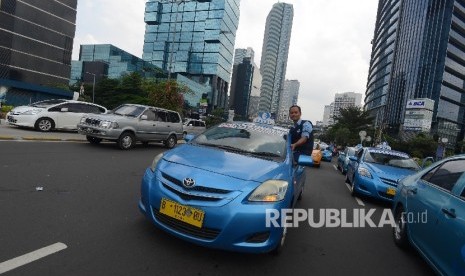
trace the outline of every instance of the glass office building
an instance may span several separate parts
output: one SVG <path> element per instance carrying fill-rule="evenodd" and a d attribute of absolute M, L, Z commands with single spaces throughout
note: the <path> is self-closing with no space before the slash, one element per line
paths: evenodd
<path fill-rule="evenodd" d="M 77 0 L 62 0 L 48 1 L 26 0 L 0 0 L 0 90 L 23 94 L 27 101 L 37 99 L 34 91 L 40 90 L 40 93 L 46 93 L 42 87 L 68 84 L 71 67 L 71 56 L 75 29 Z"/>
<path fill-rule="evenodd" d="M 230 80 L 236 31 L 238 27 L 239 15 L 239 0 L 168 1 L 149 0 L 146 4 L 145 15 L 146 28 L 143 51 L 143 59 L 164 70 L 175 75 L 180 74 L 207 88 L 208 94 L 209 109 L 216 108 L 227 108 L 228 96 L 228 84 Z"/>
<path fill-rule="evenodd" d="M 434 101 L 434 106 L 431 133 L 436 134 L 441 138 L 447 138 L 451 147 L 457 142 L 463 139 L 465 118 L 464 114 L 465 104 L 465 0 L 428 0 L 422 1 L 380 0 L 378 10 L 366 93 L 365 108 L 376 117 L 376 126 L 391 134 L 398 134 L 403 132 L 402 127 L 404 120 L 407 101 L 412 99 L 427 98 Z"/>
<path fill-rule="evenodd" d="M 286 72 L 289 49 L 292 28 L 293 18 L 293 5 L 285 3 L 275 3 L 267 17 L 263 42 L 260 68 L 262 76 L 261 95 L 259 107 L 260 111 L 273 113 L 277 115 L 279 106 L 280 96 L 283 90 L 284 81 L 286 76 Z"/>
<path fill-rule="evenodd" d="M 80 45 L 79 61 L 73 61 L 70 80 L 70 85 L 83 81 L 86 82 L 93 82 L 93 74 L 96 74 L 96 81 L 106 78 L 117 79 L 125 75 L 136 72 L 145 77 L 155 77 L 161 70 L 161 69 L 144 60 L 125 51 L 111 44 L 95 44 L 90 45 Z"/>

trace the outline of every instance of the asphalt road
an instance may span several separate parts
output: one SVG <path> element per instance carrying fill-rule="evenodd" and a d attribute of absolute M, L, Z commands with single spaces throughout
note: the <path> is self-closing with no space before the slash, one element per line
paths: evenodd
<path fill-rule="evenodd" d="M 392 240 L 390 227 L 374 228 L 311 227 L 303 222 L 299 227 L 289 229 L 285 249 L 280 256 L 242 254 L 202 248 L 175 238 L 157 229 L 145 220 L 137 208 L 140 182 L 145 169 L 151 162 L 153 157 L 166 149 L 158 145 L 138 146 L 129 151 L 120 151 L 113 142 L 96 146 L 81 142 L 0 141 L 0 270 L 5 263 L 12 264 L 12 259 L 37 250 L 46 248 L 56 252 L 8 271 L 3 275 L 310 275 L 434 275 L 430 268 L 413 250 L 403 251 L 397 248 Z M 331 163 L 323 163 L 321 168 L 308 168 L 308 177 L 303 199 L 297 207 L 317 211 L 323 208 L 358 210 L 375 208 L 374 221 L 388 205 L 363 199 L 357 200 L 350 196 L 342 175 L 336 171 Z"/>

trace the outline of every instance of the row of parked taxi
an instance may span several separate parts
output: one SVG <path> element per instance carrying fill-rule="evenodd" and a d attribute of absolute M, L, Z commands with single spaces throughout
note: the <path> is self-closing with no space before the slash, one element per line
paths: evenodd
<path fill-rule="evenodd" d="M 393 230 L 393 237 L 395 244 L 402 248 L 413 246 L 438 273 L 444 275 L 465 275 L 465 155 L 458 155 L 441 160 L 426 167 L 422 167 L 406 153 L 393 150 L 387 147 L 348 147 L 340 153 L 337 162 L 337 167 L 346 177 L 346 182 L 350 187 L 350 193 L 354 196 L 366 196 L 385 201 L 392 202 L 393 212 L 396 226 Z"/>
<path fill-rule="evenodd" d="M 104 140 L 115 141 L 121 149 L 131 149 L 138 140 L 145 144 L 151 142 L 162 142 L 169 148 L 175 147 L 178 139 L 183 137 L 188 133 L 200 133 L 206 129 L 205 122 L 193 119 L 187 119 L 183 123 L 178 112 L 170 110 L 149 106 L 133 104 L 124 104 L 111 111 L 104 107 L 93 103 L 60 99 L 37 102 L 27 106 L 16 107 L 7 114 L 7 122 L 11 125 L 33 128 L 39 131 L 46 132 L 54 130 L 76 130 L 85 136 L 90 143 L 97 144 Z"/>

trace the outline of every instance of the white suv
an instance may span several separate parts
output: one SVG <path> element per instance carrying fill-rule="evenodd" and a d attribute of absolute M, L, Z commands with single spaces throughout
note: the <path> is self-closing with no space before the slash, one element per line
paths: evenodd
<path fill-rule="evenodd" d="M 14 108 L 8 113 L 6 117 L 8 124 L 23 127 L 30 127 L 43 132 L 47 132 L 54 129 L 75 130 L 82 117 L 87 114 L 98 114 L 107 113 L 107 108 L 91 103 L 86 102 L 62 99 L 55 99 L 37 102 L 27 106 L 19 106 Z"/>
<path fill-rule="evenodd" d="M 187 118 L 189 119 L 186 119 L 183 125 L 183 133 L 184 137 L 186 134 L 193 134 L 197 135 L 201 133 L 206 130 L 206 126 L 205 122 L 201 120 L 193 119 Z"/>

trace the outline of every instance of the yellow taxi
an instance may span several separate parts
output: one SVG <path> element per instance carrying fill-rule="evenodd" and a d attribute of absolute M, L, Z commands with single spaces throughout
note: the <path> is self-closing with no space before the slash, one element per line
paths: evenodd
<path fill-rule="evenodd" d="M 313 166 L 319 168 L 321 163 L 322 157 L 322 153 L 321 148 L 319 143 L 315 143 L 313 148 L 312 155 L 313 162 Z"/>

